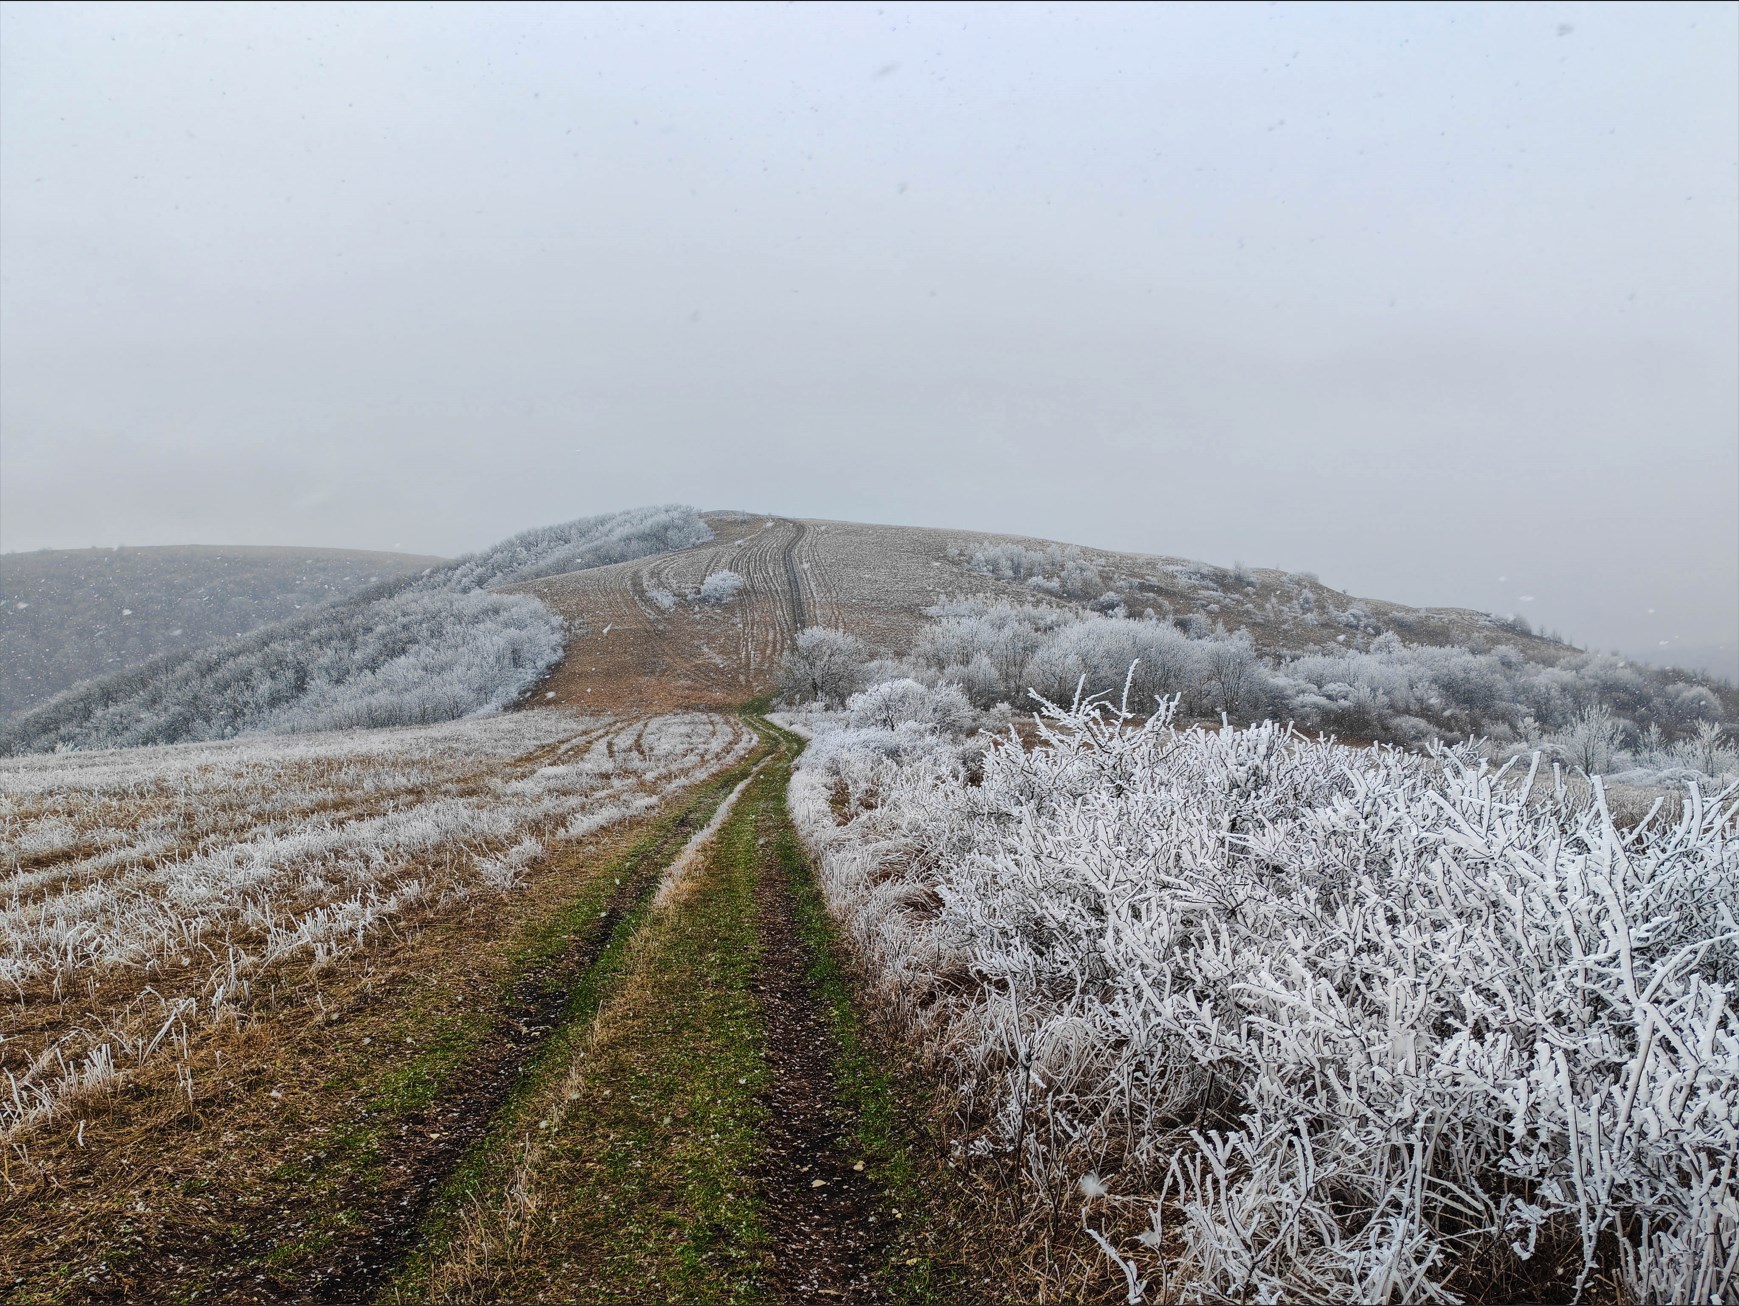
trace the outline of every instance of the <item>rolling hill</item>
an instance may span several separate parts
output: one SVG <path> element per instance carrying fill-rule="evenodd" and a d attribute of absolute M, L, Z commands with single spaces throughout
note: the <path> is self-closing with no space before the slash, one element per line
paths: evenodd
<path fill-rule="evenodd" d="M 1267 569 L 1224 569 L 1186 559 L 1081 548 L 1032 538 L 955 530 L 889 526 L 720 511 L 703 514 L 715 538 L 692 548 L 508 587 L 544 600 L 570 627 L 567 654 L 540 689 L 541 699 L 596 710 L 655 710 L 731 705 L 770 689 L 778 661 L 805 625 L 846 630 L 883 654 L 904 655 L 930 620 L 925 611 L 953 598 L 1081 610 L 1109 610 L 1108 594 L 1132 617 L 1146 613 L 1249 630 L 1257 652 L 1271 656 L 1337 648 L 1393 630 L 1411 644 L 1470 647 L 1509 643 L 1532 660 L 1551 663 L 1573 650 L 1468 609 L 1414 607 L 1350 596 L 1303 575 Z M 710 604 L 693 597 L 707 574 L 734 570 L 747 584 L 729 604 Z"/>
<path fill-rule="evenodd" d="M 0 555 L 0 718 L 23 711 L 80 682 L 135 666 L 161 654 L 192 649 L 246 633 L 377 582 L 425 570 L 442 559 L 409 554 L 318 548 L 189 546 L 41 551 Z"/>
<path fill-rule="evenodd" d="M 1003 534 L 778 517 L 673 506 L 637 509 L 525 532 L 471 556 L 380 582 L 247 633 L 117 670 L 0 723 L 0 752 L 95 748 L 358 726 L 424 724 L 526 703 L 624 715 L 739 705 L 772 689 L 792 650 L 833 644 L 840 673 L 827 687 L 797 666 L 791 671 L 832 704 L 872 684 L 911 678 L 958 696 L 963 710 L 1004 711 L 1029 705 L 1029 689 L 1053 700 L 1125 690 L 1140 710 L 1171 696 L 1185 719 L 1277 720 L 1351 737 L 1416 745 L 1484 736 L 1499 750 L 1554 742 L 1585 771 L 1718 769 L 1719 723 L 1739 716 L 1732 690 L 1540 637 L 1520 623 L 1465 609 L 1416 607 L 1347 595 L 1310 575 L 1103 550 Z M 59 658 L 75 666 L 105 646 L 78 625 L 105 600 L 73 604 Z M 220 611 L 224 593 L 259 594 L 264 580 L 177 601 Z M 7 618 L 29 618 L 36 605 L 19 599 Z M 1699 729 L 1717 731 L 1686 754 Z"/>

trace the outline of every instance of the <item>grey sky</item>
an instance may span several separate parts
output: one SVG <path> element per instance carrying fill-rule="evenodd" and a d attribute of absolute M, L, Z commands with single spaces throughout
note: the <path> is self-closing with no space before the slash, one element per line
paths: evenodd
<path fill-rule="evenodd" d="M 0 547 L 276 542 L 456 553 L 532 525 L 650 501 L 1026 533 L 1108 546 L 1318 571 L 1331 585 L 1396 600 L 1519 611 L 1584 643 L 1662 657 L 1724 646 L 1718 665 L 1739 667 L 1739 5 L 1109 6 L 56 6 L 6 5 L 0 36 Z"/>

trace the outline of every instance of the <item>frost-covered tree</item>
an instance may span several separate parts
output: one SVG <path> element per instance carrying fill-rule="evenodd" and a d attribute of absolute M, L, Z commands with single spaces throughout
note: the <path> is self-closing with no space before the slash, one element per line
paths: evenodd
<path fill-rule="evenodd" d="M 868 647 L 858 638 L 846 632 L 811 626 L 798 633 L 794 648 L 782 659 L 776 674 L 776 687 L 782 700 L 795 704 L 821 702 L 830 707 L 841 707 L 848 696 L 863 686 L 863 666 L 868 659 Z"/>
<path fill-rule="evenodd" d="M 1552 740 L 1562 751 L 1569 763 L 1587 775 L 1601 774 L 1611 769 L 1614 758 L 1623 738 L 1623 728 L 1604 704 L 1594 704 L 1580 709 L 1570 727 Z"/>
<path fill-rule="evenodd" d="M 1698 722 L 1692 735 L 1683 746 L 1684 755 L 1696 769 L 1707 775 L 1718 776 L 1739 769 L 1739 758 L 1734 757 L 1734 750 L 1725 746 L 1725 730 L 1715 721 L 1704 720 Z"/>
<path fill-rule="evenodd" d="M 1232 637 L 1206 641 L 1203 654 L 1203 678 L 1213 706 L 1230 717 L 1241 719 L 1258 706 L 1265 677 L 1247 632 L 1240 631 Z"/>
<path fill-rule="evenodd" d="M 881 682 L 850 696 L 845 705 L 846 719 L 851 726 L 893 730 L 906 723 L 919 723 L 947 732 L 962 730 L 972 722 L 974 715 L 970 705 L 959 687 L 953 684 L 926 686 L 910 677 Z"/>

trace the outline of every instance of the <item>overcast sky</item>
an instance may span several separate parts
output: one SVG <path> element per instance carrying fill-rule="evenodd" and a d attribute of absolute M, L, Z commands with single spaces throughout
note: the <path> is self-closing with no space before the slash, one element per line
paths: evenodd
<path fill-rule="evenodd" d="M 1304 570 L 1365 596 L 1520 612 L 1583 643 L 1661 658 L 1739 654 L 1739 5 L 905 5 L 5 6 L 0 46 L 0 547 L 271 542 L 458 553 L 527 527 L 649 501 L 1017 532 L 1088 544 Z"/>

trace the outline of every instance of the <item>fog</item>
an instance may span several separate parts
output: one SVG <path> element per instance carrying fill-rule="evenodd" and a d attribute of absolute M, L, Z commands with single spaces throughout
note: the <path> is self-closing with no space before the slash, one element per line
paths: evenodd
<path fill-rule="evenodd" d="M 1739 5 L 730 6 L 90 6 L 4 5 L 0 36 L 0 548 L 177 543 L 288 543 L 456 554 L 526 527 L 650 501 L 1023 533 L 1094 545 L 1316 571 L 1332 586 L 1387 599 L 1518 612 L 1585 645 L 1739 671 Z"/>

